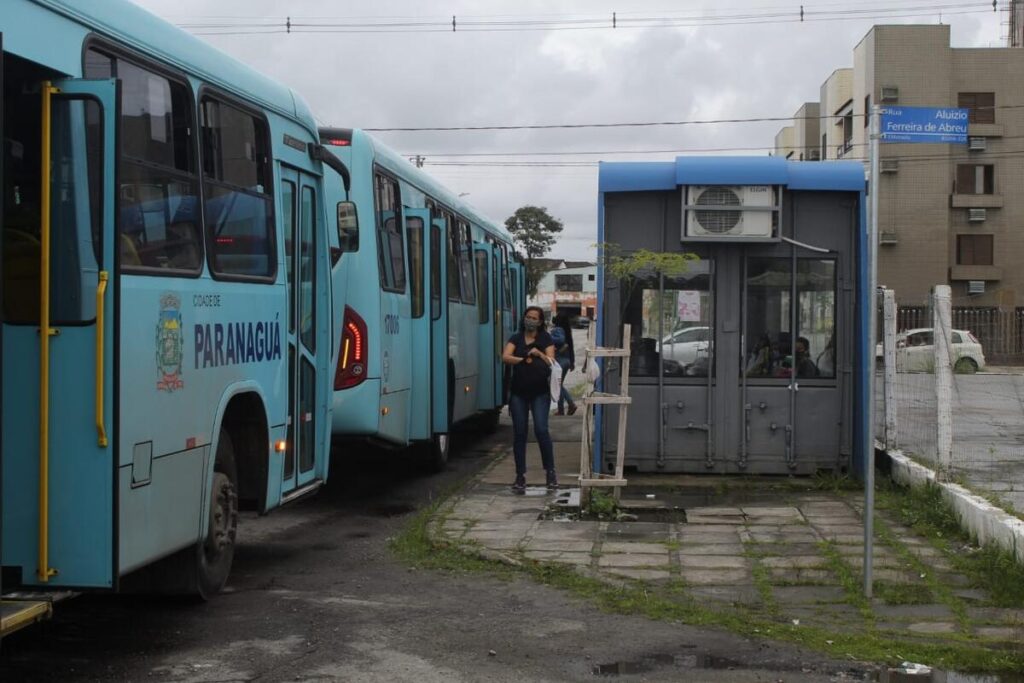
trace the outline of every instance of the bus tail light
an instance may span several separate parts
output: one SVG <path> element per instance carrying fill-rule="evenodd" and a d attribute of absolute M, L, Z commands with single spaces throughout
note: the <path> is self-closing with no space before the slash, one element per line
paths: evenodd
<path fill-rule="evenodd" d="M 364 320 L 351 308 L 346 305 L 345 309 L 338 361 L 334 383 L 334 390 L 340 390 L 356 386 L 366 378 L 368 349 L 367 328 Z"/>

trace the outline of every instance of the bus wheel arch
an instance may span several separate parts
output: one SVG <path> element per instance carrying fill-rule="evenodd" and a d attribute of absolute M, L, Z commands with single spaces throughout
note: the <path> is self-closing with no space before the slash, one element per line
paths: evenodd
<path fill-rule="evenodd" d="M 269 469 L 270 436 L 265 407 L 261 396 L 252 390 L 230 396 L 220 421 L 220 434 L 227 434 L 230 438 L 236 472 L 236 480 L 239 508 L 264 513 L 267 509 L 267 498 Z"/>

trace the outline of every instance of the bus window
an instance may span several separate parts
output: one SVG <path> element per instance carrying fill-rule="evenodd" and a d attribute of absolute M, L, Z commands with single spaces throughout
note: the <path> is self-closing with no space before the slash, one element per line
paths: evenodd
<path fill-rule="evenodd" d="M 121 142 L 122 156 L 119 163 L 120 245 L 120 269 L 131 272 L 149 272 L 171 270 L 198 273 L 202 264 L 202 247 L 199 230 L 198 183 L 191 133 L 194 129 L 191 98 L 186 85 L 147 70 L 129 61 L 90 49 L 85 58 L 86 78 L 118 77 L 122 84 L 121 111 Z"/>
<path fill-rule="evenodd" d="M 518 299 L 516 294 L 519 290 L 519 285 L 518 278 L 520 273 L 516 270 L 511 270 L 510 274 L 511 278 L 511 286 L 513 294 L 511 306 L 512 320 L 519 320 Z"/>
<path fill-rule="evenodd" d="M 379 173 L 375 177 L 375 198 L 377 214 L 378 246 L 378 255 L 380 270 L 380 280 L 382 288 L 386 290 L 404 292 L 406 283 L 403 240 L 401 226 L 401 207 L 398 183 L 389 177 Z"/>
<path fill-rule="evenodd" d="M 459 220 L 457 230 L 460 234 L 459 255 L 459 265 L 461 273 L 462 291 L 462 302 L 469 304 L 476 304 L 476 290 L 473 271 L 472 240 L 470 226 L 466 221 Z"/>
<path fill-rule="evenodd" d="M 487 254 L 483 251 L 476 251 L 476 260 L 477 289 L 478 301 L 478 322 L 482 324 L 489 322 L 489 294 L 487 276 Z"/>
<path fill-rule="evenodd" d="M 424 228 L 422 218 L 410 218 L 408 222 L 407 233 L 411 279 L 411 318 L 421 318 L 424 313 L 423 268 L 423 238 Z"/>
<path fill-rule="evenodd" d="M 313 188 L 303 185 L 301 197 L 299 240 L 297 246 L 299 258 L 298 280 L 299 284 L 299 332 L 302 345 L 311 352 L 316 352 L 314 293 L 317 285 L 316 278 L 316 198 Z M 312 410 L 308 408 L 302 414 Z"/>
<path fill-rule="evenodd" d="M 442 247 L 441 240 L 441 232 L 439 228 L 432 225 L 430 231 L 430 257 L 431 279 L 431 320 L 440 320 L 441 312 L 441 251 Z"/>
<path fill-rule="evenodd" d="M 201 101 L 204 196 L 207 236 L 211 257 L 211 269 L 214 273 L 236 277 L 267 279 L 274 276 L 276 264 L 271 204 L 268 149 L 266 127 L 262 120 L 235 107 L 207 96 Z"/>
<path fill-rule="evenodd" d="M 512 293 L 510 285 L 510 273 L 509 261 L 508 246 L 503 244 L 501 249 L 502 253 L 502 271 L 503 293 L 503 308 L 507 311 L 511 310 Z"/>
<path fill-rule="evenodd" d="M 285 255 L 287 290 L 287 317 L 289 325 L 289 332 L 294 332 L 294 318 L 292 309 L 294 305 L 293 293 L 294 289 L 293 246 L 297 241 L 297 226 L 295 214 L 295 198 L 296 188 L 294 183 L 283 179 L 281 187 L 281 204 L 279 208 L 282 218 L 282 232 L 285 242 Z"/>
<path fill-rule="evenodd" d="M 444 212 L 442 215 L 446 223 L 448 234 L 447 269 L 448 297 L 449 301 L 461 301 L 461 268 L 459 260 L 461 236 L 451 214 Z"/>

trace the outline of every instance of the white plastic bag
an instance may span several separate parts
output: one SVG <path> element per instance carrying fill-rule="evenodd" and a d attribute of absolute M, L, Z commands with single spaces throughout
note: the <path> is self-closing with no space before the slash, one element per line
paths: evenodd
<path fill-rule="evenodd" d="M 596 359 L 588 357 L 584 365 L 583 371 L 587 382 L 595 386 L 601 376 L 601 371 Z"/>
<path fill-rule="evenodd" d="M 561 395 L 562 381 L 562 376 L 561 367 L 556 363 L 551 363 L 550 386 L 551 409 L 556 410 L 559 399 Z"/>

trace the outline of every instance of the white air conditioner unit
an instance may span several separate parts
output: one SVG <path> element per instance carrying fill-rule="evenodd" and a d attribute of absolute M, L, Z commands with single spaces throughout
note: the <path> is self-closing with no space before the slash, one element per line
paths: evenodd
<path fill-rule="evenodd" d="M 987 146 L 987 142 L 985 137 L 975 137 L 969 137 L 969 150 L 974 151 L 982 151 L 986 150 Z"/>
<path fill-rule="evenodd" d="M 896 173 L 899 169 L 899 159 L 879 159 L 879 169 L 881 173 Z"/>
<path fill-rule="evenodd" d="M 884 103 L 896 103 L 899 99 L 899 88 L 894 86 L 883 86 L 881 89 L 881 101 Z"/>
<path fill-rule="evenodd" d="M 703 186 L 687 186 L 684 194 L 683 227 L 682 239 L 710 241 L 768 241 L 774 239 L 779 207 L 777 188 L 768 185 L 732 186 L 721 185 Z"/>
<path fill-rule="evenodd" d="M 984 222 L 987 216 L 985 208 L 968 208 L 968 221 L 973 223 L 974 222 Z"/>
<path fill-rule="evenodd" d="M 981 280 L 968 280 L 968 294 L 985 294 L 985 281 Z"/>

